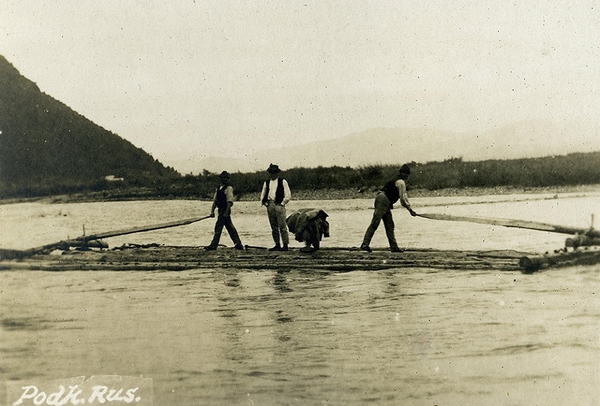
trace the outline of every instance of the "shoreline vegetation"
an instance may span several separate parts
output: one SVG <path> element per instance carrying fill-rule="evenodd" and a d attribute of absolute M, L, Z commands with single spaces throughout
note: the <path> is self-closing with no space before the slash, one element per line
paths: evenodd
<path fill-rule="evenodd" d="M 430 162 L 423 164 L 410 161 L 411 175 L 406 184 L 411 198 L 439 196 L 468 196 L 539 193 L 561 193 L 600 190 L 600 151 L 539 158 L 516 159 L 512 160 L 464 161 L 460 158 L 453 158 L 440 162 Z M 167 177 L 128 177 L 123 174 L 89 180 L 83 183 L 62 178 L 43 181 L 32 179 L 25 184 L 17 185 L 0 180 L 0 204 L 30 201 L 39 201 L 59 203 L 70 202 L 141 200 L 212 200 L 215 189 L 220 183 L 218 174 L 205 170 L 197 175 L 190 174 Z M 369 165 L 356 168 L 339 166 L 310 168 L 297 167 L 283 170 L 283 176 L 291 187 L 294 200 L 370 199 L 389 180 L 397 176 L 399 165 Z M 269 178 L 264 170 L 251 173 L 231 173 L 231 182 L 238 200 L 243 201 L 258 200 L 263 183 Z"/>
<path fill-rule="evenodd" d="M 448 197 L 467 197 L 513 195 L 535 195 L 550 194 L 554 195 L 578 193 L 584 194 L 589 193 L 600 193 L 600 184 L 592 184 L 588 185 L 580 185 L 537 187 L 482 187 L 446 188 L 437 190 L 415 189 L 409 190 L 409 198 Z M 39 197 L 24 197 L 4 199 L 0 199 L 0 205 L 9 204 L 38 202 L 50 204 L 81 203 L 107 201 L 158 200 L 189 200 L 210 201 L 212 198 L 192 197 L 152 196 L 142 193 L 133 193 L 128 196 L 121 194 L 117 196 L 108 196 L 102 192 L 94 192 L 92 193 L 81 193 Z M 377 187 L 366 190 L 351 189 L 339 190 L 322 189 L 318 190 L 298 190 L 293 192 L 293 201 L 370 199 L 378 192 Z M 238 201 L 259 201 L 259 193 L 239 195 Z"/>

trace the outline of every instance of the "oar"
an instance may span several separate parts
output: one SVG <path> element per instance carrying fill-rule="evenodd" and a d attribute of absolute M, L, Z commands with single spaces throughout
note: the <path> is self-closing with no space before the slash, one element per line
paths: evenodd
<path fill-rule="evenodd" d="M 583 234 L 598 233 L 597 231 L 590 229 L 584 229 L 550 224 L 531 221 L 482 217 L 464 216 L 458 216 L 443 214 L 427 213 L 429 214 L 418 214 L 419 217 L 435 220 L 452 221 L 457 221 L 477 223 L 481 224 L 496 225 L 507 227 L 518 228 L 550 232 L 574 235 L 575 234 Z"/>
<path fill-rule="evenodd" d="M 212 216 L 206 216 L 202 217 L 189 218 L 182 220 L 171 222 L 154 225 L 147 226 L 143 226 L 124 230 L 112 231 L 86 236 L 80 236 L 75 240 L 81 240 L 88 241 L 130 234 L 155 230 L 179 226 L 186 225 L 206 219 Z"/>
<path fill-rule="evenodd" d="M 113 231 L 90 235 L 84 235 L 73 239 L 63 240 L 58 242 L 47 244 L 43 246 L 24 250 L 2 250 L 0 253 L 0 259 L 21 258 L 56 249 L 67 249 L 72 246 L 83 246 L 88 245 L 90 241 L 130 234 L 149 231 L 185 225 L 200 221 L 212 217 L 210 216 L 196 217 L 177 221 L 146 226 L 137 227 L 123 230 Z M 105 247 L 105 244 L 100 245 Z"/>

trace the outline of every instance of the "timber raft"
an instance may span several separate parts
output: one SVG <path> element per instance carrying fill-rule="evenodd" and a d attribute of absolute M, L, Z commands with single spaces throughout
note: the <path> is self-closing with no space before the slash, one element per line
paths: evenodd
<path fill-rule="evenodd" d="M 534 254 L 508 250 L 482 251 L 466 251 L 426 249 L 408 249 L 401 252 L 391 252 L 386 249 L 376 249 L 372 252 L 364 252 L 357 248 L 323 248 L 315 252 L 305 252 L 298 248 L 283 252 L 272 252 L 263 247 L 245 246 L 244 250 L 223 247 L 215 251 L 206 251 L 199 247 L 166 246 L 157 244 L 140 245 L 126 245 L 109 250 L 104 238 L 185 225 L 204 220 L 211 216 L 197 217 L 171 222 L 83 236 L 25 250 L 0 249 L 0 270 L 43 270 L 47 271 L 102 270 L 110 271 L 149 270 L 177 271 L 181 270 L 225 268 L 259 270 L 284 270 L 289 269 L 335 271 L 343 272 L 360 270 L 364 271 L 407 268 L 513 271 L 532 273 L 546 268 L 600 264 L 600 231 L 593 229 L 593 214 L 591 228 L 585 229 L 521 220 L 458 216 L 431 213 L 417 215 L 433 220 L 470 222 L 559 233 L 571 235 L 565 242 L 565 247 L 550 253 Z"/>
<path fill-rule="evenodd" d="M 493 271 L 518 271 L 529 273 L 552 267 L 595 264 L 600 262 L 600 250 L 593 248 L 569 252 L 561 250 L 554 253 L 541 255 L 508 250 L 484 251 L 464 251 L 425 249 L 409 249 L 395 254 L 386 249 L 375 249 L 370 253 L 354 248 L 324 248 L 312 253 L 305 253 L 296 248 L 286 252 L 272 252 L 260 247 L 246 247 L 245 251 L 221 247 L 217 250 L 206 252 L 200 247 L 167 246 L 155 244 L 141 246 L 131 245 L 109 249 L 70 250 L 9 259 L 5 256 L 0 262 L 0 270 L 86 271 L 177 271 L 199 269 L 296 270 L 345 272 L 354 271 L 371 271 L 404 268 L 418 268 Z"/>

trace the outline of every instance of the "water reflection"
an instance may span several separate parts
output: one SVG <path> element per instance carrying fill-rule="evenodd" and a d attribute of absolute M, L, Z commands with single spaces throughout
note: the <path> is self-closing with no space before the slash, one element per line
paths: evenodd
<path fill-rule="evenodd" d="M 275 274 L 274 278 L 273 279 L 273 287 L 274 285 L 276 291 L 282 293 L 286 293 L 293 292 L 293 291 L 289 286 L 286 276 L 287 273 L 289 273 L 289 270 L 278 270 Z"/>
<path fill-rule="evenodd" d="M 293 270 L 263 271 L 219 269 L 211 271 L 94 273 L 94 290 L 71 289 L 66 285 L 85 286 L 92 283 L 89 272 L 23 274 L 14 272 L 0 274 L 4 287 L 1 310 L 5 311 L 1 348 L 7 362 L 1 378 L 40 376 L 55 377 L 69 376 L 74 363 L 85 374 L 93 363 L 101 371 L 149 376 L 155 380 L 156 404 L 194 405 L 199 404 L 306 404 L 394 405 L 399 404 L 497 404 L 495 394 L 510 392 L 515 404 L 531 404 L 541 400 L 550 404 L 586 404 L 576 400 L 599 399 L 585 387 L 596 383 L 600 354 L 597 342 L 599 272 L 569 270 L 526 277 L 509 273 L 401 269 L 371 272 L 313 272 Z M 65 320 L 85 330 L 33 329 L 35 324 L 49 320 Z M 52 303 L 40 295 L 24 295 L 33 282 L 37 291 L 52 290 Z M 22 351 L 26 341 L 32 350 Z M 72 358 L 70 364 L 57 361 Z M 83 313 L 94 317 L 77 317 Z"/>

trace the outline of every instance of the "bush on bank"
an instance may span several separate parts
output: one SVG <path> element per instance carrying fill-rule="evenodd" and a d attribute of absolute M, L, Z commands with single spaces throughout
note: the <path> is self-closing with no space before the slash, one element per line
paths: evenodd
<path fill-rule="evenodd" d="M 432 191 L 447 189 L 512 187 L 517 188 L 540 188 L 600 184 L 600 151 L 549 157 L 511 160 L 492 160 L 467 163 L 458 157 L 439 162 L 409 163 L 412 173 L 407 183 L 409 189 L 418 189 Z M 218 174 L 204 170 L 199 176 L 191 174 L 174 178 L 148 178 L 141 181 L 130 182 L 126 180 L 118 182 L 108 182 L 104 180 L 91 180 L 85 184 L 63 183 L 58 179 L 52 182 L 32 182 L 25 188 L 14 190 L 4 187 L 0 181 L 1 198 L 37 197 L 76 194 L 95 200 L 118 200 L 152 198 L 211 199 L 215 189 L 220 183 Z M 282 174 L 296 195 L 314 196 L 318 198 L 335 198 L 337 191 L 345 191 L 357 196 L 363 194 L 369 197 L 385 183 L 396 175 L 401 163 L 397 165 L 371 165 L 354 168 L 349 167 L 285 168 Z M 258 198 L 263 182 L 269 178 L 265 171 L 249 173 L 231 173 L 231 181 L 239 199 Z"/>

